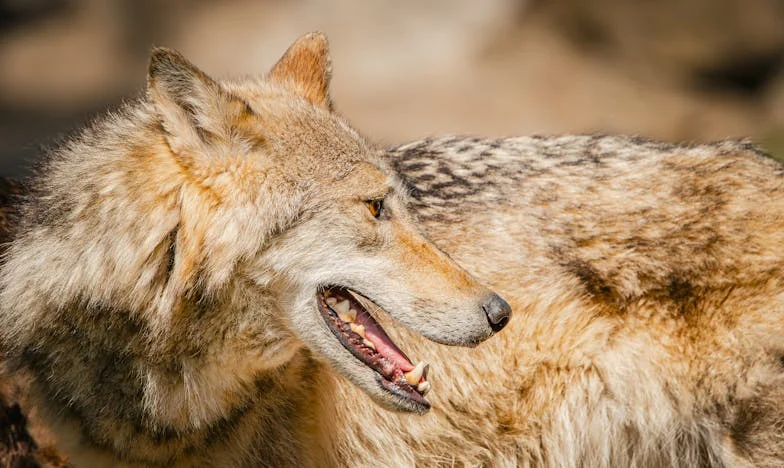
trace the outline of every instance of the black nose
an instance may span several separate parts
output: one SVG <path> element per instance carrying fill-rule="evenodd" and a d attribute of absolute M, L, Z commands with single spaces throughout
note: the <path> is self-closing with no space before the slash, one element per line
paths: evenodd
<path fill-rule="evenodd" d="M 500 331 L 508 322 L 511 315 L 511 306 L 502 298 L 496 294 L 492 294 L 483 302 L 482 307 L 488 319 L 491 329 L 495 332 Z"/>

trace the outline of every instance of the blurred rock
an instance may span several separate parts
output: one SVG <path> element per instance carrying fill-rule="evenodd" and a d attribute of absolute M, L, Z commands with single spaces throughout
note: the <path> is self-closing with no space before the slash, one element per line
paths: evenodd
<path fill-rule="evenodd" d="M 539 0 L 532 5 L 537 17 L 561 31 L 582 49 L 620 58 L 629 66 L 641 71 L 641 75 L 658 78 L 664 75 L 699 86 L 722 88 L 740 92 L 753 93 L 765 87 L 781 68 L 784 51 L 784 3 L 779 0 L 598 0 L 587 2 L 580 0 Z M 523 24 L 531 16 L 529 11 L 523 16 Z"/>

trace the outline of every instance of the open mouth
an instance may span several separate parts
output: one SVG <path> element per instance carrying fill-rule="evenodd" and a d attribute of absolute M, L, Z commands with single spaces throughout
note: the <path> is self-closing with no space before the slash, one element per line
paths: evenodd
<path fill-rule="evenodd" d="M 432 385 L 427 381 L 428 365 L 421 361 L 415 366 L 400 348 L 394 344 L 379 324 L 354 296 L 359 296 L 369 301 L 366 297 L 344 287 L 333 286 L 324 289 L 317 294 L 318 307 L 329 328 L 342 344 L 348 350 L 359 360 L 376 372 L 377 380 L 383 389 L 398 397 L 408 401 L 423 409 L 427 409 L 431 406 L 424 397 L 429 391 Z"/>

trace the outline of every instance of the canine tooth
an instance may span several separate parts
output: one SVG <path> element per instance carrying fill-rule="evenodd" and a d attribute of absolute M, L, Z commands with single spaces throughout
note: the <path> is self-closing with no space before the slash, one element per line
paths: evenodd
<path fill-rule="evenodd" d="M 420 361 L 415 367 L 414 369 L 405 374 L 406 381 L 411 385 L 416 385 L 422 377 L 426 364 Z"/>
<path fill-rule="evenodd" d="M 334 305 L 333 309 L 340 314 L 347 314 L 349 310 L 350 306 L 350 304 L 348 300 L 345 300 L 338 302 Z"/>
<path fill-rule="evenodd" d="M 336 305 L 337 301 L 338 300 L 334 297 L 327 297 L 325 302 L 330 306 L 333 307 Z"/>
<path fill-rule="evenodd" d="M 350 326 L 351 327 L 351 331 L 359 335 L 363 338 L 365 338 L 365 326 L 360 324 L 351 323 Z"/>
<path fill-rule="evenodd" d="M 374 350 L 376 349 L 376 348 L 372 341 L 371 341 L 367 339 L 363 339 L 363 344 L 368 347 Z"/>
<path fill-rule="evenodd" d="M 426 381 L 423 381 L 417 386 L 417 390 L 424 395 L 425 395 L 431 390 L 431 386 L 430 382 Z"/>

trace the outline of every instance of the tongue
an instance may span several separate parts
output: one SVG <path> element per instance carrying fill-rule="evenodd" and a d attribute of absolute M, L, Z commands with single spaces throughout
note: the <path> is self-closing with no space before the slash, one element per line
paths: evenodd
<path fill-rule="evenodd" d="M 399 368 L 404 372 L 408 372 L 414 368 L 412 364 L 399 348 L 395 345 L 376 321 L 364 310 L 359 310 L 355 322 L 365 326 L 365 337 L 375 345 L 376 351 Z"/>

